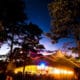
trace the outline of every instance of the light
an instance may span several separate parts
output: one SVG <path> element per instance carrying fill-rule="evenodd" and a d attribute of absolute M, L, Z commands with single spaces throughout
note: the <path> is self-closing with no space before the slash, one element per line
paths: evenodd
<path fill-rule="evenodd" d="M 74 74 L 73 71 L 69 70 L 60 69 L 56 68 L 53 69 L 53 74 L 63 74 L 70 75 Z"/>
<path fill-rule="evenodd" d="M 45 63 L 41 62 L 43 63 L 39 63 L 41 64 L 38 66 L 38 69 L 45 69 L 46 67 Z"/>
<path fill-rule="evenodd" d="M 25 66 L 25 72 L 29 73 L 30 74 L 36 74 L 37 75 L 42 74 L 43 75 L 44 74 L 49 75 L 47 74 L 52 75 L 56 78 L 59 76 L 64 76 L 62 77 L 71 76 L 71 78 L 74 74 L 74 71 L 70 69 L 66 69 L 62 68 L 63 69 L 54 67 L 46 66 L 45 63 L 42 62 L 40 65 L 29 65 Z M 19 72 L 23 72 L 23 67 L 19 67 L 19 68 L 14 69 L 14 73 L 17 74 Z M 56 75 L 57 75 L 57 76 L 56 77 Z"/>
<path fill-rule="evenodd" d="M 14 71 L 15 75 L 16 74 L 19 72 L 23 72 L 23 67 L 18 67 L 20 68 L 16 68 Z"/>
<path fill-rule="evenodd" d="M 21 54 L 24 52 L 21 50 L 20 53 Z"/>
<path fill-rule="evenodd" d="M 55 68 L 53 70 L 54 75 L 55 74 L 60 74 L 60 70 Z"/>
<path fill-rule="evenodd" d="M 40 66 L 42 67 L 46 67 L 45 63 L 41 63 Z"/>
<path fill-rule="evenodd" d="M 61 70 L 61 73 L 66 74 L 68 74 L 69 71 L 65 70 Z"/>
<path fill-rule="evenodd" d="M 71 75 L 73 74 L 73 71 L 68 71 L 67 73 Z"/>

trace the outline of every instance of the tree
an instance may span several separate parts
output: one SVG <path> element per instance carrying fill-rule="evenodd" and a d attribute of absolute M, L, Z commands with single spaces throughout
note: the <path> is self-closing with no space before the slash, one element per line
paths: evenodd
<path fill-rule="evenodd" d="M 0 21 L 4 23 L 3 24 L 5 23 L 6 25 L 17 24 L 19 22 L 23 22 L 24 20 L 25 18 L 26 20 L 26 17 L 24 13 L 25 5 L 24 0 L 0 0 Z"/>
<path fill-rule="evenodd" d="M 25 12 L 24 14 L 25 4 L 23 0 L 0 0 L 0 43 L 2 43 L 7 42 L 9 45 L 11 49 L 10 48 L 10 53 L 12 53 L 13 47 L 14 44 L 18 44 L 19 42 L 19 38 L 23 33 L 23 36 L 26 30 L 25 28 L 24 30 L 25 26 L 24 28 L 24 23 L 25 19 L 27 19 Z"/>
<path fill-rule="evenodd" d="M 25 36 L 23 44 L 24 50 L 25 48 L 25 44 L 26 46 L 27 47 L 26 43 L 27 44 L 31 47 L 32 47 L 32 48 L 37 46 L 38 43 L 39 45 L 39 40 L 41 39 L 41 35 L 43 32 L 36 24 L 30 23 L 27 28 L 27 36 Z"/>
<path fill-rule="evenodd" d="M 19 52 L 17 52 L 15 51 L 15 48 L 13 50 L 12 54 L 10 53 L 9 57 L 10 59 L 13 59 L 13 58 L 17 59 L 18 57 L 21 58 L 21 57 L 19 53 L 20 53 L 20 51 L 22 51 L 23 55 L 21 54 L 24 60 L 27 58 L 27 56 L 29 54 L 29 51 L 35 52 L 35 54 L 37 53 L 37 47 L 38 47 L 38 45 L 40 44 L 39 41 L 41 39 L 41 35 L 44 32 L 35 24 L 30 23 L 29 25 L 25 25 L 19 28 L 20 31 L 19 33 L 20 35 L 19 34 L 17 40 L 16 40 L 16 38 L 14 37 L 14 42 L 13 42 L 14 44 L 18 44 L 19 46 L 21 46 L 21 49 L 18 50 Z M 25 59 L 24 59 L 25 56 Z M 20 29 L 20 28 L 22 28 Z M 18 30 L 17 31 L 18 32 Z M 16 42 L 16 41 L 18 41 Z M 12 57 L 14 57 L 12 58 Z M 21 34 L 20 33 L 21 33 Z M 18 56 L 19 55 L 19 56 Z"/>
<path fill-rule="evenodd" d="M 33 52 L 34 54 L 32 55 L 36 54 L 37 56 L 37 53 L 39 50 L 44 48 L 44 46 L 39 43 L 40 38 L 41 40 L 41 34 L 44 32 L 35 24 L 30 23 L 29 25 L 25 25 L 25 29 L 27 30 L 26 35 L 25 35 L 22 37 L 21 48 L 14 48 L 13 52 L 14 53 L 10 55 L 10 59 L 16 59 L 14 60 L 18 59 L 22 59 L 21 58 L 25 60 L 28 59 L 26 58 L 32 56 L 28 53 Z M 26 28 L 26 26 L 27 26 L 27 27 Z"/>
<path fill-rule="evenodd" d="M 24 2 L 23 0 L 0 0 L 0 42 L 2 43 L 6 42 L 8 43 L 10 47 L 9 58 L 11 61 L 8 63 L 11 63 L 12 66 L 13 62 L 13 58 L 15 60 L 19 58 L 20 59 L 22 58 L 24 60 L 24 64 L 23 65 L 25 70 L 25 62 L 27 58 L 30 62 L 30 59 L 27 57 L 30 50 L 33 51 L 38 52 L 36 51 L 36 47 L 39 43 L 40 38 L 41 40 L 41 34 L 44 32 L 35 24 L 30 23 L 29 25 L 25 23 L 24 24 L 26 17 L 26 16 L 24 12 L 24 7 L 25 9 Z M 14 44 L 15 45 L 21 46 L 21 50 L 23 51 L 22 56 L 21 53 L 18 51 L 17 53 L 13 48 Z M 24 75 L 24 71 L 23 69 L 23 73 Z"/>
<path fill-rule="evenodd" d="M 40 39 L 42 39 L 41 35 L 43 32 L 36 24 L 30 23 L 27 28 L 28 34 L 24 39 L 24 41 L 22 45 L 23 50 L 27 52 L 28 54 L 29 52 L 30 51 L 36 54 L 36 56 L 38 51 L 39 53 L 39 49 L 40 49 L 42 48 L 38 46 L 42 45 L 39 43 Z M 44 47 L 43 44 L 42 46 Z"/>
<path fill-rule="evenodd" d="M 10 56 L 10 59 L 14 60 L 17 64 L 19 66 L 23 66 L 23 77 L 24 79 L 25 65 L 29 65 L 33 62 L 32 57 L 33 56 L 37 57 L 38 55 L 39 57 L 42 56 L 37 54 L 38 51 L 37 48 L 39 49 L 38 45 L 40 44 L 39 41 L 41 38 L 41 34 L 44 32 L 35 24 L 30 23 L 29 25 L 25 25 L 27 32 L 27 36 L 26 34 L 23 38 L 22 44 L 22 48 L 15 48 L 13 52 L 13 55 Z M 40 49 L 44 47 L 42 46 L 41 46 Z M 26 28 L 26 26 L 27 26 L 27 27 Z M 20 65 L 21 64 L 23 65 Z"/>
<path fill-rule="evenodd" d="M 72 38 L 76 40 L 78 51 L 80 57 L 80 10 L 79 12 L 80 8 L 80 0 L 54 0 L 50 5 L 49 3 L 49 8 L 51 12 L 52 20 L 53 18 L 52 22 L 51 33 L 48 33 L 47 36 L 48 36 L 52 39 L 53 43 L 58 42 L 59 39 L 64 38 Z"/>

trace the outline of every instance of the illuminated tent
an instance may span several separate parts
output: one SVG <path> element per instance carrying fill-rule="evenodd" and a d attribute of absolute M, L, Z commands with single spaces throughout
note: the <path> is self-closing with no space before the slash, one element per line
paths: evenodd
<path fill-rule="evenodd" d="M 77 64 L 75 58 L 74 61 L 70 58 L 68 58 L 59 50 L 60 51 L 56 51 L 58 52 L 52 55 L 45 56 L 45 58 L 44 59 L 48 61 L 50 62 L 48 63 L 52 63 L 49 65 L 56 66 L 66 66 L 64 67 L 76 68 L 74 67 L 80 68 L 80 66 Z"/>
<path fill-rule="evenodd" d="M 42 62 L 47 63 L 45 64 L 53 67 L 57 66 L 56 67 L 60 66 L 61 67 L 62 66 L 72 68 L 80 68 L 80 65 L 77 64 L 75 59 L 74 62 L 71 58 L 67 58 L 60 50 L 58 51 L 54 54 L 45 56 L 42 56 L 38 58 L 33 60 L 32 58 L 27 59 L 26 63 L 24 64 L 29 65 L 38 65 Z"/>
<path fill-rule="evenodd" d="M 63 79 L 61 80 L 65 79 L 69 80 L 74 79 L 76 79 L 76 75 L 74 69 L 75 68 L 80 68 L 80 66 L 78 65 L 74 62 L 66 57 L 65 57 L 64 53 L 63 55 L 61 51 L 58 51 L 56 54 L 45 56 L 42 57 L 37 59 L 38 60 L 34 60 L 32 64 L 29 64 L 25 66 L 25 71 L 24 72 L 26 72 L 30 74 L 34 74 L 39 75 L 40 74 L 44 74 L 49 75 L 47 74 L 51 75 L 56 79 Z M 17 68 L 13 71 L 16 73 L 20 72 L 18 71 L 22 72 L 23 72 L 23 71 L 24 67 L 21 67 Z M 43 63 L 42 64 L 42 65 L 39 64 Z M 57 78 L 56 76 L 57 74 Z"/>

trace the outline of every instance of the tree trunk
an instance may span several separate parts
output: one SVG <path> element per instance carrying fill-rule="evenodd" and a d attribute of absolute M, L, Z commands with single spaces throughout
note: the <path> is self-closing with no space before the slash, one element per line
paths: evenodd
<path fill-rule="evenodd" d="M 10 54 L 12 54 L 13 48 L 13 40 L 11 43 L 10 50 Z"/>
<path fill-rule="evenodd" d="M 13 32 L 12 37 L 10 49 L 10 55 L 11 57 L 13 50 L 13 46 L 14 38 L 14 34 Z"/>

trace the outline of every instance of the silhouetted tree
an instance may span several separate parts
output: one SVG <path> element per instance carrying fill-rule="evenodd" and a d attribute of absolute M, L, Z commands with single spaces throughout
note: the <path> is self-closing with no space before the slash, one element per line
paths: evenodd
<path fill-rule="evenodd" d="M 41 34 L 44 32 L 35 24 L 30 23 L 29 25 L 25 24 L 24 22 L 26 18 L 26 16 L 24 12 L 24 7 L 25 9 L 24 2 L 23 0 L 0 0 L 0 42 L 2 43 L 7 42 L 9 44 L 10 48 L 10 52 L 9 57 L 11 60 L 10 64 L 13 60 L 14 59 L 15 61 L 18 57 L 20 61 L 21 57 L 24 61 L 23 65 L 25 70 L 25 62 L 26 60 L 30 61 L 31 60 L 27 57 L 30 50 L 33 51 L 38 52 L 36 51 L 36 47 L 39 43 L 40 38 L 41 40 Z M 13 46 L 16 45 L 23 47 L 22 48 L 21 50 L 24 52 L 20 53 L 19 51 L 21 51 L 17 49 L 18 51 L 15 50 L 14 52 Z M 24 74 L 24 69 L 23 72 Z"/>
<path fill-rule="evenodd" d="M 6 25 L 17 24 L 20 22 L 20 23 L 24 21 L 25 18 L 26 20 L 26 17 L 24 13 L 25 3 L 24 5 L 24 0 L 0 0 L 0 21 L 4 23 L 3 24 L 5 23 Z"/>
<path fill-rule="evenodd" d="M 42 56 L 37 54 L 39 48 L 42 49 L 43 47 L 44 46 L 38 47 L 40 43 L 39 42 L 40 38 L 41 40 L 41 34 L 44 32 L 35 24 L 30 23 L 29 25 L 25 25 L 27 32 L 27 33 L 28 34 L 24 35 L 22 43 L 22 48 L 15 48 L 12 55 L 9 57 L 16 62 L 14 63 L 17 63 L 18 66 L 23 66 L 23 77 L 24 79 L 24 75 L 25 65 L 29 65 L 32 64 L 33 60 L 32 61 L 32 56 L 36 55 L 35 56 L 35 57 L 40 56 L 38 57 Z"/>
<path fill-rule="evenodd" d="M 28 54 L 30 50 L 31 51 L 35 53 L 39 52 L 37 51 L 44 48 L 44 46 L 39 43 L 40 38 L 41 40 L 41 34 L 44 32 L 35 24 L 30 23 L 29 25 L 25 25 L 26 31 L 27 29 L 26 36 L 25 34 L 23 38 L 22 36 L 22 40 L 23 40 L 21 44 L 21 46 L 22 48 L 18 50 L 17 48 L 18 51 L 22 51 L 24 53 L 23 57 L 25 55 L 25 58 Z M 16 53 L 20 53 L 18 52 L 16 52 Z M 15 50 L 14 52 L 13 55 L 15 52 Z M 26 55 L 24 54 L 26 53 Z M 26 28 L 26 26 L 27 26 L 27 27 Z M 18 56 L 17 55 L 17 57 L 18 57 Z"/>
<path fill-rule="evenodd" d="M 24 27 L 23 28 L 24 24 L 24 20 L 27 19 L 27 18 L 24 12 L 25 6 L 24 0 L 0 0 L 0 43 L 3 43 L 4 41 L 9 42 L 9 45 L 11 49 L 10 50 L 11 54 L 12 52 L 13 46 L 14 44 L 18 44 L 18 39 L 21 35 L 25 33 L 26 29 L 23 29 Z M 23 32 L 21 31 L 24 30 Z"/>
<path fill-rule="evenodd" d="M 80 56 L 80 0 L 55 0 L 50 4 L 49 5 L 49 9 L 51 12 L 52 20 L 53 18 L 51 25 L 52 23 L 51 32 L 52 33 L 48 33 L 47 36 L 48 36 L 52 39 L 53 43 L 58 42 L 59 39 L 64 38 L 72 38 L 76 40 L 79 56 Z"/>
<path fill-rule="evenodd" d="M 23 46 L 24 49 L 26 49 L 30 48 L 31 49 L 32 47 L 32 50 L 34 46 L 36 48 L 39 43 L 40 38 L 41 40 L 41 34 L 44 32 L 35 24 L 30 23 L 27 28 L 27 36 L 24 37 L 24 41 L 22 46 Z M 29 48 L 27 48 L 27 47 L 28 47 Z"/>

